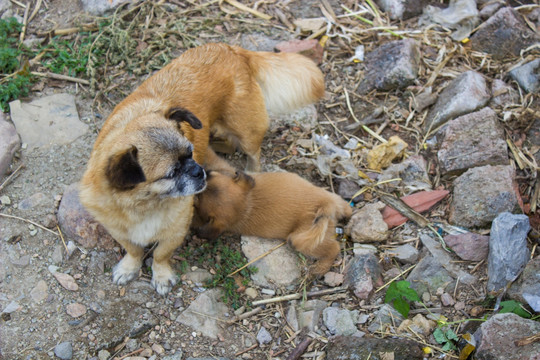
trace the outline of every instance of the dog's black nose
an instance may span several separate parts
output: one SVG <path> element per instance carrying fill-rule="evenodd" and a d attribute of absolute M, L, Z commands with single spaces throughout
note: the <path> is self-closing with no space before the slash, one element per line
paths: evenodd
<path fill-rule="evenodd" d="M 194 164 L 190 171 L 190 175 L 195 178 L 200 178 L 204 177 L 204 171 L 202 167 L 197 164 Z"/>

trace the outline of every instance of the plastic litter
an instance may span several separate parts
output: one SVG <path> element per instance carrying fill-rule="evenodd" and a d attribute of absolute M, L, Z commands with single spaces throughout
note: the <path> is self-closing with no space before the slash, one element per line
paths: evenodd
<path fill-rule="evenodd" d="M 473 30 L 479 22 L 479 13 L 477 9 L 477 5 L 475 0 L 451 0 L 448 8 L 443 9 L 430 5 L 424 8 L 424 12 L 420 19 L 420 25 L 427 25 L 435 23 L 452 30 L 451 38 L 456 41 L 461 41 L 468 38 Z"/>

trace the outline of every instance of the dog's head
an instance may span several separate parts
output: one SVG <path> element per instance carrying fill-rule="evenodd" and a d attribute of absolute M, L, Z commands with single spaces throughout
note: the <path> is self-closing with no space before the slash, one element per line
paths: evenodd
<path fill-rule="evenodd" d="M 226 231 L 240 221 L 246 214 L 250 205 L 249 194 L 255 185 L 255 181 L 252 177 L 241 171 L 237 171 L 233 173 L 221 171 L 208 171 L 208 184 L 206 190 L 198 195 L 195 202 L 195 219 L 193 227 L 197 228 L 198 235 L 207 239 L 213 239 L 219 236 L 222 232 Z"/>
<path fill-rule="evenodd" d="M 201 128 L 202 124 L 192 113 L 183 109 L 171 109 L 164 117 L 158 114 L 152 114 L 146 115 L 129 124 L 125 127 L 125 132 L 113 146 L 106 160 L 105 177 L 108 184 L 117 194 L 122 193 L 130 196 L 135 201 L 149 199 L 161 199 L 192 195 L 203 191 L 206 185 L 206 175 L 204 169 L 193 160 L 193 146 L 181 133 L 179 124 L 186 121 L 195 129 Z"/>

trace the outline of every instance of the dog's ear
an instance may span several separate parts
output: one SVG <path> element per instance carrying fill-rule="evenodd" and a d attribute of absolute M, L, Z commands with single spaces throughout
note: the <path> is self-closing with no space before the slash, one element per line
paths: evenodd
<path fill-rule="evenodd" d="M 234 177 L 233 178 L 234 181 L 245 186 L 249 189 L 252 189 L 255 185 L 255 180 L 251 176 L 247 174 L 243 171 L 237 170 Z"/>
<path fill-rule="evenodd" d="M 193 113 L 186 109 L 180 108 L 170 108 L 165 114 L 165 118 L 176 121 L 179 123 L 184 121 L 190 124 L 193 129 L 201 129 L 203 126 L 201 122 Z"/>
<path fill-rule="evenodd" d="M 138 149 L 134 146 L 132 146 L 128 149 L 120 152 L 110 157 L 109 160 L 106 171 L 106 176 L 112 187 L 122 190 L 128 190 L 134 188 L 137 184 L 145 181 L 146 179 L 143 171 L 138 161 L 137 157 Z"/>

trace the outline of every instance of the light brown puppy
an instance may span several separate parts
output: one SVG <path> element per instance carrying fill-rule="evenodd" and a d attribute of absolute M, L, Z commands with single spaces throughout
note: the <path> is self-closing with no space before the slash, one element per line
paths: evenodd
<path fill-rule="evenodd" d="M 338 196 L 314 185 L 295 174 L 284 172 L 246 174 L 240 171 L 234 173 L 219 171 L 208 171 L 207 189 L 195 198 L 195 213 L 193 226 L 201 238 L 213 239 L 226 232 L 257 237 L 287 239 L 295 249 L 304 254 L 319 259 L 310 271 L 316 275 L 321 275 L 329 270 L 340 250 L 336 236 L 335 227 L 339 220 L 351 217 L 352 209 L 347 202 Z"/>
<path fill-rule="evenodd" d="M 158 241 L 154 254 L 152 284 L 160 294 L 166 294 L 177 281 L 169 262 L 172 253 L 182 243 L 189 228 L 193 211 L 193 196 L 205 188 L 205 174 L 200 165 L 216 169 L 230 169 L 229 165 L 218 157 L 208 146 L 211 132 L 224 136 L 236 143 L 248 156 L 248 169 L 258 169 L 261 143 L 268 126 L 267 109 L 276 112 L 285 112 L 316 101 L 325 93 L 322 73 L 312 61 L 298 54 L 254 52 L 223 44 L 208 44 L 187 51 L 175 60 L 141 84 L 131 95 L 118 104 L 101 129 L 80 186 L 80 201 L 126 250 L 127 254 L 113 269 L 113 282 L 124 284 L 137 276 L 142 260 L 144 247 Z"/>

